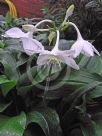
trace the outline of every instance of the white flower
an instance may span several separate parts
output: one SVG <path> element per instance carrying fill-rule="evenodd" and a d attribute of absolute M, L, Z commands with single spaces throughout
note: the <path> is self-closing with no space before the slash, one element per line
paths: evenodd
<path fill-rule="evenodd" d="M 20 38 L 23 44 L 24 51 L 27 53 L 25 54 L 32 55 L 35 53 L 41 53 L 42 50 L 44 50 L 44 48 L 42 44 L 38 41 L 37 40 L 32 38 L 32 36 L 31 32 L 24 33 L 22 30 L 16 27 L 12 28 L 7 31 L 6 31 L 4 36 L 12 38 Z"/>
<path fill-rule="evenodd" d="M 42 51 L 38 57 L 37 62 L 38 65 L 42 65 L 49 64 L 49 63 L 56 64 L 56 62 L 59 66 L 61 64 L 59 63 L 64 63 L 73 68 L 78 70 L 79 68 L 79 67 L 71 56 L 75 53 L 74 52 L 73 50 L 69 50 L 61 51 L 58 49 L 59 41 L 59 32 L 57 29 L 57 38 L 55 46 L 52 50 L 53 51 L 45 51 L 47 50 Z"/>
<path fill-rule="evenodd" d="M 54 21 L 50 20 L 44 19 L 46 20 L 43 20 L 39 22 L 34 26 L 35 25 L 29 25 L 29 24 L 21 26 L 24 27 L 22 28 L 29 32 L 25 33 L 20 29 L 16 27 L 12 28 L 5 32 L 4 38 L 5 37 L 16 38 L 20 38 L 23 44 L 24 51 L 27 53 L 25 54 L 32 55 L 35 53 L 42 53 L 40 52 L 44 51 L 44 47 L 43 46 L 40 42 L 35 39 L 33 39 L 33 33 L 37 31 L 49 31 L 49 29 L 38 29 L 37 27 L 41 24 L 45 22 L 47 22 L 54 23 L 52 22 Z"/>
<path fill-rule="evenodd" d="M 16 38 L 29 37 L 31 37 L 29 35 L 29 31 L 28 33 L 24 33 L 22 30 L 17 27 L 13 27 L 15 28 L 12 28 L 6 31 L 4 35 L 4 37 Z"/>
<path fill-rule="evenodd" d="M 75 54 L 72 56 L 75 58 L 81 54 L 79 53 L 81 53 L 89 57 L 92 56 L 94 56 L 94 52 L 99 55 L 101 55 L 99 53 L 91 43 L 83 39 L 80 32 L 78 28 L 74 23 L 70 22 L 67 22 L 71 25 L 74 26 L 75 30 L 76 28 L 77 34 L 77 41 L 72 45 L 71 49 L 74 50 L 75 50 Z"/>

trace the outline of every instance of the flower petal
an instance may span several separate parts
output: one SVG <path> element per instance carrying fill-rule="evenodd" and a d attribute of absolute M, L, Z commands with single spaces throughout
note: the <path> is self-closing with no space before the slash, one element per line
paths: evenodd
<path fill-rule="evenodd" d="M 44 49 L 43 45 L 38 41 L 36 39 L 26 38 L 21 38 L 21 39 L 23 43 L 23 47 L 25 51 L 28 55 L 33 55 L 35 53 L 41 53 Z"/>
<path fill-rule="evenodd" d="M 78 66 L 73 58 L 64 56 L 60 56 L 60 62 L 64 63 L 73 68 L 74 69 L 79 70 L 79 66 Z"/>
<path fill-rule="evenodd" d="M 16 27 L 15 27 L 13 28 L 12 28 L 6 31 L 4 36 L 8 37 L 15 38 L 28 37 L 28 33 L 25 33 L 21 31 L 22 30 Z"/>
<path fill-rule="evenodd" d="M 48 64 L 49 60 L 49 54 L 42 54 L 38 56 L 37 63 L 39 65 L 43 65 Z"/>
<path fill-rule="evenodd" d="M 93 45 L 87 41 L 84 40 L 82 52 L 83 54 L 89 57 L 92 56 L 94 56 L 94 52 L 92 47 Z"/>
<path fill-rule="evenodd" d="M 96 54 L 100 56 L 99 52 L 97 51 L 93 45 L 92 46 L 93 50 Z"/>
<path fill-rule="evenodd" d="M 62 51 L 58 50 L 57 53 L 57 55 L 68 56 L 73 56 L 75 54 L 75 50 L 66 50 Z"/>
<path fill-rule="evenodd" d="M 79 40 L 77 41 L 72 45 L 71 50 L 75 50 L 75 52 L 73 56 L 75 59 L 78 55 L 79 57 L 79 55 L 81 52 L 83 47 L 82 42 L 84 40 Z"/>

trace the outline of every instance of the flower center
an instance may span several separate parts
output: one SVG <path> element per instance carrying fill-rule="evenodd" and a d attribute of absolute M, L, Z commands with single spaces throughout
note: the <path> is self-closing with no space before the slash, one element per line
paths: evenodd
<path fill-rule="evenodd" d="M 58 64 L 59 66 L 60 62 L 58 56 L 51 55 L 49 59 L 49 62 L 52 64 Z"/>

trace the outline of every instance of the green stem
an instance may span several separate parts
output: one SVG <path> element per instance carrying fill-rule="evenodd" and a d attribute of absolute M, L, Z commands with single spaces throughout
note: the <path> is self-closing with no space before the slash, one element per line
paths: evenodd
<path fill-rule="evenodd" d="M 50 64 L 48 71 L 48 76 L 47 76 L 45 88 L 44 92 L 43 101 L 43 102 L 46 107 L 46 97 L 48 90 L 49 92 L 50 79 L 52 68 L 52 64 Z"/>

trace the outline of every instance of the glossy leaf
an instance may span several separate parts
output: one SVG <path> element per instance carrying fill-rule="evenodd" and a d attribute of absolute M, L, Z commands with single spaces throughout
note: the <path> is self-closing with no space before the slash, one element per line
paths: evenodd
<path fill-rule="evenodd" d="M 47 136 L 51 135 L 56 136 L 56 135 L 60 136 L 61 135 L 61 131 L 59 118 L 57 114 L 54 110 L 47 108 L 49 109 L 45 109 L 40 111 L 35 111 L 29 114 L 28 115 L 28 124 L 32 122 L 36 123 L 41 127 L 45 134 Z"/>
<path fill-rule="evenodd" d="M 14 117 L 0 116 L 0 135 L 3 136 L 23 136 L 24 130 L 25 130 L 26 122 L 26 117 L 25 113 L 22 112 L 20 115 Z"/>
<path fill-rule="evenodd" d="M 37 111 L 33 111 L 35 112 L 30 112 L 32 113 L 28 114 L 27 118 L 28 120 L 28 124 L 33 123 L 37 123 L 42 129 L 46 135 L 47 136 L 49 136 L 49 128 L 48 123 L 44 116 L 39 112 Z"/>
<path fill-rule="evenodd" d="M 2 92 L 4 96 L 7 95 L 10 90 L 16 86 L 16 81 L 14 80 L 9 80 L 4 76 L 0 76 L 0 85 Z"/>

